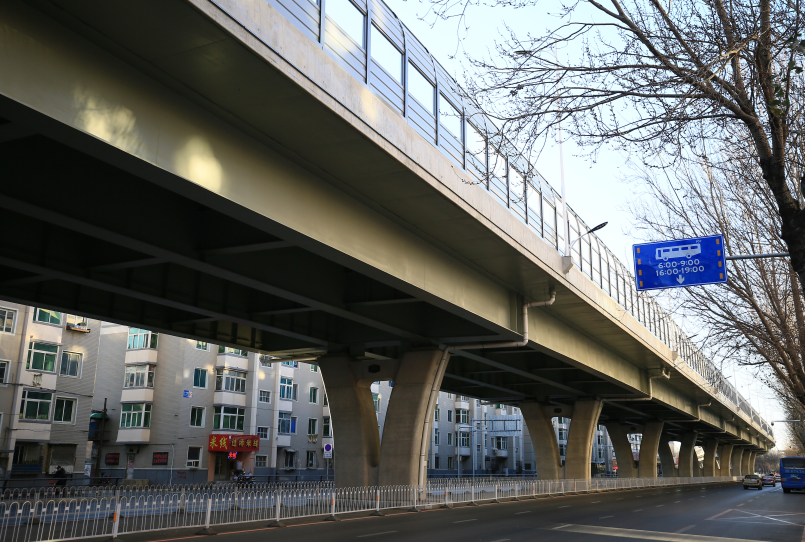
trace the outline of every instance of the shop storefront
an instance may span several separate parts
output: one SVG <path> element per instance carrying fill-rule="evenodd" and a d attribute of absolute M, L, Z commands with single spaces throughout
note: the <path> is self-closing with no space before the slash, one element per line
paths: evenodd
<path fill-rule="evenodd" d="M 214 434 L 209 437 L 208 451 L 209 457 L 208 481 L 225 481 L 230 480 L 236 475 L 246 472 L 254 473 L 254 453 L 259 451 L 259 436 L 236 434 L 232 435 L 220 434 Z"/>

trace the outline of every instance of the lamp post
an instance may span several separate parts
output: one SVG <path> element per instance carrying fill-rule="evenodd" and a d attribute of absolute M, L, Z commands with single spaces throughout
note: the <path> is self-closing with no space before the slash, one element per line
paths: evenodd
<path fill-rule="evenodd" d="M 572 267 L 573 263 L 572 256 L 572 252 L 573 246 L 585 236 L 589 234 L 599 230 L 605 227 L 609 222 L 604 222 L 590 229 L 586 232 L 582 234 L 571 243 L 568 248 L 566 255 L 562 256 L 562 263 L 563 273 L 567 274 Z"/>

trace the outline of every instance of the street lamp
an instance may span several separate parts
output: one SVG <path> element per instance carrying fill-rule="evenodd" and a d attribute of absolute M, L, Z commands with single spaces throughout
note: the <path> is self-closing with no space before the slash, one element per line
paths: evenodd
<path fill-rule="evenodd" d="M 589 234 L 599 230 L 605 227 L 609 222 L 604 222 L 594 227 L 578 237 L 570 244 L 565 256 L 562 256 L 562 261 L 563 273 L 567 274 L 572 267 L 573 263 L 572 256 L 572 250 L 574 245 L 585 236 Z"/>

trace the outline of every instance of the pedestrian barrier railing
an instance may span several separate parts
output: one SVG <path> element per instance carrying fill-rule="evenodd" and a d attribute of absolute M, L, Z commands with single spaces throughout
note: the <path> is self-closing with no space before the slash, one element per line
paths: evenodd
<path fill-rule="evenodd" d="M 696 478 L 600 478 L 573 480 L 541 480 L 533 478 L 502 480 L 456 480 L 451 483 L 429 484 L 425 486 L 392 486 L 341 488 L 331 486 L 263 489 L 253 488 L 223 491 L 218 488 L 175 488 L 171 491 L 124 495 L 119 487 L 112 496 L 93 497 L 53 496 L 49 495 L 31 500 L 0 501 L 0 540 L 4 542 L 45 542 L 119 536 L 125 534 L 184 528 L 201 528 L 203 533 L 211 533 L 214 526 L 242 523 L 266 522 L 274 526 L 290 519 L 320 516 L 331 518 L 350 513 L 367 512 L 382 514 L 382 510 L 395 509 L 414 510 L 484 502 L 646 488 L 738 481 L 741 477 L 700 477 Z"/>

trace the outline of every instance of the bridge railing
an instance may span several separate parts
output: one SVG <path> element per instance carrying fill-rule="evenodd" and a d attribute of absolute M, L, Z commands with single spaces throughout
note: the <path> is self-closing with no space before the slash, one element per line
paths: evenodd
<path fill-rule="evenodd" d="M 565 218 L 561 198 L 515 143 L 505 137 L 492 120 L 473 106 L 469 98 L 447 71 L 382 0 L 353 0 L 312 3 L 305 0 L 267 0 L 283 16 L 320 47 L 357 80 L 388 104 L 393 111 L 515 216 L 558 252 L 563 254 L 566 234 L 572 240 L 591 228 L 569 207 Z M 771 429 L 672 320 L 651 295 L 637 292 L 635 278 L 594 233 L 580 239 L 571 252 L 574 264 L 598 286 L 670 348 L 679 353 L 679 358 L 698 373 L 725 399 L 752 417 L 771 436 Z M 250 29 L 250 21 L 238 21 L 258 39 L 262 39 L 256 29 Z M 230 17 L 237 19 L 237 12 L 227 11 Z"/>
<path fill-rule="evenodd" d="M 739 477 L 707 477 L 703 478 L 660 478 L 565 480 L 541 480 L 530 478 L 503 480 L 457 480 L 452 483 L 429 484 L 425 486 L 389 486 L 348 488 L 320 487 L 266 490 L 251 488 L 224 492 L 211 487 L 176 491 L 124 495 L 118 487 L 112 496 L 57 497 L 0 502 L 0 539 L 4 542 L 42 542 L 116 537 L 126 534 L 185 528 L 205 528 L 207 533 L 217 525 L 282 521 L 310 517 L 324 517 L 392 509 L 418 510 L 437 507 L 451 507 L 455 504 L 509 500 L 658 487 L 737 481 Z"/>

